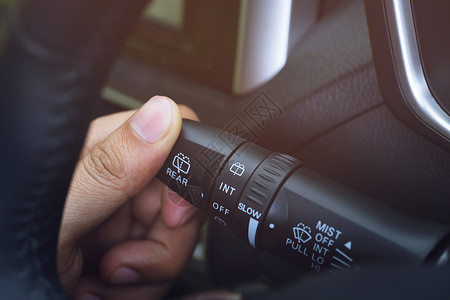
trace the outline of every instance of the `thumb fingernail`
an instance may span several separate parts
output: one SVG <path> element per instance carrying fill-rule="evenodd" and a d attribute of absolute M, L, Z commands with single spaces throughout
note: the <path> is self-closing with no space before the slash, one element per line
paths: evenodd
<path fill-rule="evenodd" d="M 133 116 L 130 123 L 132 127 L 141 138 L 150 143 L 155 143 L 161 140 L 167 133 L 171 124 L 172 117 L 171 113 L 172 111 L 170 102 L 167 98 L 159 96 L 153 97 L 138 110 Z"/>

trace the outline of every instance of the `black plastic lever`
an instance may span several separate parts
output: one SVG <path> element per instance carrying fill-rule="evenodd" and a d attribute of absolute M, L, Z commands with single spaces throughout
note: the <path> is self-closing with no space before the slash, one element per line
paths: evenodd
<path fill-rule="evenodd" d="M 184 120 L 181 135 L 160 172 L 158 178 L 185 199 L 201 209 L 217 222 L 230 229 L 239 237 L 255 249 L 267 251 L 285 260 L 302 270 L 318 271 L 348 270 L 370 264 L 384 263 L 417 265 L 428 261 L 437 264 L 445 264 L 448 251 L 448 228 L 442 225 L 435 224 L 402 214 L 334 183 L 308 169 L 298 160 L 285 154 L 271 152 L 236 136 L 196 122 Z"/>

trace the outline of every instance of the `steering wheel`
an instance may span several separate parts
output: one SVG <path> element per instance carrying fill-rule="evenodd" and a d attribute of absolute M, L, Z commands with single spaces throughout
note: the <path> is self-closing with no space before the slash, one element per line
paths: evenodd
<path fill-rule="evenodd" d="M 2 141 L 0 149 L 1 164 L 0 171 L 0 276 L 0 294 L 3 299 L 61 299 L 66 298 L 60 286 L 56 267 L 57 241 L 63 207 L 73 171 L 87 130 L 94 106 L 111 65 L 134 21 L 147 1 L 143 0 L 101 0 L 97 1 L 83 0 L 74 1 L 64 0 L 19 0 L 10 10 L 2 41 L 2 54 L 0 60 L 0 96 L 2 100 L 0 134 Z"/>

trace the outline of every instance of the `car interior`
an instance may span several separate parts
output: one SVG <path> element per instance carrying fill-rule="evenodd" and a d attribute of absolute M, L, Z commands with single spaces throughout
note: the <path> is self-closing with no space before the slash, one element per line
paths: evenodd
<path fill-rule="evenodd" d="M 90 121 L 99 116 L 138 108 L 154 95 L 163 95 L 192 108 L 204 124 L 233 133 L 272 152 L 289 154 L 334 184 L 403 215 L 445 228 L 447 233 L 433 245 L 434 253 L 427 253 L 420 262 L 399 265 L 389 259 L 371 262 L 362 270 L 312 274 L 264 251 L 257 251 L 212 218 L 203 226 L 200 240 L 188 265 L 163 299 L 208 299 L 195 297 L 209 291 L 219 300 L 224 293 L 240 299 L 324 299 L 328 298 L 373 299 L 448 299 L 450 272 L 450 151 L 450 2 L 442 0 L 145 0 L 76 1 L 60 0 L 2 0 L 0 18 L 2 22 L 0 68 L 1 129 L 0 204 L 1 291 L 9 299 L 64 299 L 57 279 L 55 258 L 59 224 L 70 180 Z M 398 235 L 397 244 L 415 245 L 407 235 Z M 425 263 L 425 257 L 434 256 L 434 263 Z M 373 241 L 374 252 L 383 246 Z"/>

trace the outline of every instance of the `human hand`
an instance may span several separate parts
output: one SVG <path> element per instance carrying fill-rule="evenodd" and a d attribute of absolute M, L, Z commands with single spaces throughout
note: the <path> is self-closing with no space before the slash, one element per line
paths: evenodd
<path fill-rule="evenodd" d="M 88 133 L 85 145 L 74 173 L 63 216 L 58 246 L 58 268 L 61 283 L 68 294 L 76 299 L 90 300 L 99 299 L 156 299 L 162 297 L 172 281 L 182 270 L 189 259 L 198 238 L 198 234 L 203 218 L 194 207 L 154 178 L 175 143 L 181 128 L 181 112 L 185 118 L 198 119 L 193 111 L 185 107 L 178 108 L 176 104 L 168 98 L 155 96 L 136 112 L 130 111 L 99 118 L 92 123 Z"/>

